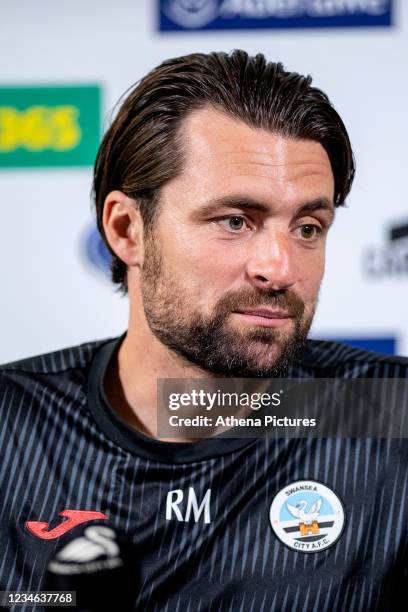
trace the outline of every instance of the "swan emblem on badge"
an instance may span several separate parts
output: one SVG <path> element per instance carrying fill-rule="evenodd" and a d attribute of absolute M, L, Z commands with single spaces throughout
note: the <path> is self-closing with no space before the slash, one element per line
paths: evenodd
<path fill-rule="evenodd" d="M 312 480 L 302 480 L 291 483 L 278 492 L 271 503 L 269 516 L 272 529 L 279 540 L 291 549 L 298 552 L 309 553 L 319 552 L 328 548 L 337 542 L 343 533 L 345 522 L 345 512 L 344 505 L 339 497 L 332 489 L 320 482 Z"/>

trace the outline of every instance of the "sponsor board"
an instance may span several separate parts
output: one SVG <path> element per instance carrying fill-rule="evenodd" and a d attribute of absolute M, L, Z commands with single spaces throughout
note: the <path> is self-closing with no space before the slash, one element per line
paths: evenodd
<path fill-rule="evenodd" d="M 93 166 L 100 139 L 101 125 L 101 97 L 100 88 L 94 85 L 62 86 L 48 87 L 0 87 L 0 168 L 57 167 Z"/>
<path fill-rule="evenodd" d="M 225 30 L 271 28 L 305 28 L 328 27 L 382 27 L 392 25 L 393 9 L 393 0 L 158 0 L 158 27 L 160 31 L 207 30 Z"/>
<path fill-rule="evenodd" d="M 349 345 L 353 347 L 373 352 L 391 355 L 396 355 L 398 348 L 398 342 L 396 337 L 392 336 L 370 336 L 364 335 L 362 331 L 360 336 L 353 336 L 355 337 L 334 335 L 326 336 L 313 336 L 319 340 L 325 340 L 334 341 Z"/>
<path fill-rule="evenodd" d="M 364 251 L 362 260 L 364 276 L 373 281 L 384 281 L 389 279 L 408 280 L 408 218 L 405 222 L 394 224 L 388 228 L 387 240 L 383 246 L 371 246 Z"/>

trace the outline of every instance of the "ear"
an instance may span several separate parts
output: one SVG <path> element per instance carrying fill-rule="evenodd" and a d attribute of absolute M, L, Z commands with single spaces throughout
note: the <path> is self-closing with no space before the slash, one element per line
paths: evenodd
<path fill-rule="evenodd" d="M 112 250 L 128 267 L 141 267 L 143 262 L 143 223 L 137 202 L 120 191 L 116 190 L 109 193 L 105 199 L 102 219 L 106 237 Z"/>

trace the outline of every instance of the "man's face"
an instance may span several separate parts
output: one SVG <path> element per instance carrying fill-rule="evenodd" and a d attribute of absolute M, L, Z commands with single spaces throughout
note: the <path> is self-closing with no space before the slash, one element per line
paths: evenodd
<path fill-rule="evenodd" d="M 181 174 L 165 185 L 161 192 L 158 216 L 152 231 L 146 237 L 145 257 L 141 277 L 141 290 L 146 317 L 151 330 L 162 343 L 187 360 L 216 375 L 248 377 L 271 376 L 282 374 L 307 336 L 312 320 L 323 275 L 326 233 L 333 220 L 334 180 L 329 158 L 321 145 L 312 141 L 288 139 L 254 128 L 211 108 L 194 111 L 185 121 L 182 129 L 185 152 L 185 163 Z"/>

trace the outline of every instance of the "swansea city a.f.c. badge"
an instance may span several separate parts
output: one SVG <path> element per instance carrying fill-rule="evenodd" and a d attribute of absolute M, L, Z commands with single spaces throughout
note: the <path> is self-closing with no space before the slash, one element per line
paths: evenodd
<path fill-rule="evenodd" d="M 280 541 L 293 550 L 306 553 L 312 553 L 321 551 L 331 546 L 339 539 L 342 534 L 345 523 L 345 513 L 344 506 L 338 495 L 326 485 L 314 480 L 301 480 L 289 484 L 279 491 L 273 500 L 270 509 L 270 521 L 273 531 Z"/>

